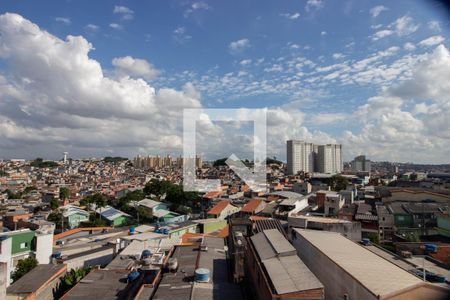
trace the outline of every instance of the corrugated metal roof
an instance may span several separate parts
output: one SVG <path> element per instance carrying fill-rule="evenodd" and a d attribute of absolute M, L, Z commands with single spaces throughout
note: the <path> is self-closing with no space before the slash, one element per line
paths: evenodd
<path fill-rule="evenodd" d="M 272 246 L 271 246 L 263 232 L 261 232 L 251 237 L 252 242 L 260 258 L 260 260 L 263 260 L 275 257 L 276 253 Z"/>
<path fill-rule="evenodd" d="M 255 227 L 254 225 L 254 230 L 256 233 L 261 232 L 265 230 L 271 229 L 275 229 L 279 230 L 286 238 L 286 234 L 284 229 L 279 219 L 258 219 L 254 221 Z"/>
<path fill-rule="evenodd" d="M 271 245 L 274 249 L 277 255 L 283 255 L 287 253 L 295 252 L 295 249 L 283 235 L 276 229 L 271 229 L 263 231 L 263 232 L 269 241 Z"/>
<path fill-rule="evenodd" d="M 294 228 L 295 231 L 330 259 L 364 286 L 375 295 L 384 296 L 412 286 L 422 282 L 420 279 L 361 246 L 338 233 L 323 231 L 298 229 Z"/>
<path fill-rule="evenodd" d="M 259 256 L 261 261 L 277 256 L 290 255 L 295 254 L 295 249 L 278 229 L 268 229 L 270 230 L 265 230 L 256 234 L 251 237 L 252 242 Z"/>
<path fill-rule="evenodd" d="M 277 257 L 266 260 L 263 263 L 272 282 L 275 290 L 277 294 L 284 294 L 307 290 L 324 288 L 323 286 L 315 276 L 300 259 L 297 255 L 288 255 L 290 256 Z"/>

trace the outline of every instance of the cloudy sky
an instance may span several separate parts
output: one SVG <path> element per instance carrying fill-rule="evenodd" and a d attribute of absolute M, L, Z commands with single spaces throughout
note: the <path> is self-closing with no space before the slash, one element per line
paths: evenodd
<path fill-rule="evenodd" d="M 329 1 L 259 1 L 81 1 L 2 1 L 0 5 L 0 159 L 42 157 L 57 160 L 65 150 L 73 157 L 119 155 L 131 157 L 137 154 L 180 154 L 182 149 L 183 108 L 268 108 L 268 155 L 284 159 L 286 139 L 301 139 L 318 143 L 343 143 L 344 159 L 348 160 L 361 153 L 374 160 L 426 163 L 450 163 L 450 70 L 449 15 L 439 1 Z M 232 153 L 251 158 L 253 140 L 248 134 L 253 126 L 205 121 L 198 125 L 197 149 L 207 160 L 227 156 Z"/>

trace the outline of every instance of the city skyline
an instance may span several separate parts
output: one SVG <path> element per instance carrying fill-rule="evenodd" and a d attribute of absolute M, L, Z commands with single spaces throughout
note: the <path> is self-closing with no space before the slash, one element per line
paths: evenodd
<path fill-rule="evenodd" d="M 343 144 L 344 162 L 362 154 L 375 161 L 430 163 L 447 163 L 450 155 L 450 83 L 449 22 L 438 2 L 414 1 L 341 2 L 311 1 L 266 3 L 246 2 L 211 3 L 204 1 L 137 3 L 79 1 L 75 3 L 45 1 L 41 3 L 4 1 L 0 8 L 0 158 L 34 158 L 59 159 L 65 150 L 74 157 L 133 156 L 145 153 L 178 155 L 182 153 L 182 112 L 184 108 L 267 108 L 267 155 L 286 161 L 285 144 L 287 140 L 307 140 L 317 144 Z M 232 153 L 251 159 L 252 141 L 248 126 L 201 121 L 197 136 L 198 154 L 208 160 L 227 157 Z M 218 16 L 233 15 L 233 20 Z"/>

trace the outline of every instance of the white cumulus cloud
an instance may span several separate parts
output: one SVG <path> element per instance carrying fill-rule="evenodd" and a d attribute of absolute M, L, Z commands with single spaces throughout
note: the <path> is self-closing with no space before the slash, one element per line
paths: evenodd
<path fill-rule="evenodd" d="M 371 8 L 369 12 L 370 12 L 371 16 L 375 18 L 376 17 L 382 13 L 383 11 L 387 11 L 388 9 L 388 8 L 382 5 L 377 5 L 379 6 L 376 6 L 372 8 Z"/>
<path fill-rule="evenodd" d="M 152 80 L 153 79 L 160 74 L 160 71 L 155 68 L 152 64 L 143 59 L 139 59 L 128 56 L 123 57 L 115 58 L 112 61 L 113 66 L 117 68 L 118 73 L 128 75 L 134 77 L 140 77 L 144 78 L 148 80 Z"/>
<path fill-rule="evenodd" d="M 229 45 L 229 49 L 231 53 L 238 53 L 242 52 L 251 46 L 250 43 L 249 39 L 245 38 L 239 40 L 231 42 Z"/>

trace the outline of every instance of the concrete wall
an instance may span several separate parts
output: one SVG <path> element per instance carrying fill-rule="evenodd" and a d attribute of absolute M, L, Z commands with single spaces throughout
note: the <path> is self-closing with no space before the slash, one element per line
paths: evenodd
<path fill-rule="evenodd" d="M 53 291 L 57 289 L 57 287 L 60 282 L 60 278 L 64 276 L 67 273 L 64 271 L 57 275 L 42 287 L 39 289 L 35 295 L 35 299 L 38 300 L 53 300 L 54 298 Z"/>
<path fill-rule="evenodd" d="M 425 199 L 429 199 L 433 200 L 437 202 L 446 203 L 450 200 L 450 196 L 446 195 L 435 194 L 429 193 L 413 193 L 401 191 L 397 192 L 391 192 L 392 196 L 390 197 L 383 197 L 383 202 L 398 201 L 405 201 L 418 202 Z"/>
<path fill-rule="evenodd" d="M 301 259 L 306 265 L 316 276 L 325 288 L 325 300 L 340 300 L 344 299 L 344 295 L 348 295 L 348 299 L 361 299 L 368 300 L 377 298 L 366 289 L 357 281 L 342 269 L 326 256 L 318 250 L 299 234 L 295 231 L 295 238 L 293 235 L 292 242 L 293 246 L 297 249 L 297 253 Z"/>
<path fill-rule="evenodd" d="M 11 273 L 13 266 L 12 267 L 11 253 L 12 241 L 11 237 L 1 241 L 0 244 L 1 249 L 0 250 L 0 262 L 1 262 L 6 264 L 6 275 L 5 273 L 6 279 L 5 277 L 6 286 L 10 286 L 11 277 Z M 3 273 L 2 271 L 2 275 L 3 277 Z M 0 280 L 4 280 L 2 279 L 4 278 L 0 279 Z"/>
<path fill-rule="evenodd" d="M 402 292 L 401 294 L 390 297 L 386 297 L 383 299 L 396 300 L 402 300 L 423 299 L 444 300 L 448 300 L 450 296 L 450 293 L 448 289 L 431 284 L 423 283 L 410 290 Z"/>
<path fill-rule="evenodd" d="M 263 300 L 271 300 L 272 296 L 271 292 L 269 288 L 269 284 L 264 274 L 261 270 L 261 266 L 256 257 L 256 253 L 253 251 L 252 247 L 249 242 L 246 251 L 245 264 L 245 268 L 246 280 L 248 280 L 251 287 L 251 293 L 256 299 Z"/>
<path fill-rule="evenodd" d="M 67 270 L 75 269 L 78 268 L 90 265 L 105 265 L 111 262 L 114 257 L 115 253 L 114 248 L 109 248 L 104 250 L 96 252 L 64 261 L 65 264 L 67 264 Z"/>
<path fill-rule="evenodd" d="M 296 217 L 288 217 L 288 226 L 296 228 L 309 229 L 314 229 L 335 232 L 341 233 L 341 234 L 354 241 L 360 241 L 362 236 L 361 235 L 361 222 L 341 223 L 325 223 L 315 222 L 311 221 L 305 222 L 305 219 L 300 218 Z"/>
<path fill-rule="evenodd" d="M 7 264 L 3 262 L 4 263 L 0 263 L 0 300 L 5 300 L 6 298 L 7 277 L 7 273 L 8 269 L 7 268 Z"/>
<path fill-rule="evenodd" d="M 201 233 L 208 233 L 216 231 L 222 229 L 226 226 L 227 226 L 227 221 L 225 220 L 218 220 L 217 222 L 213 222 L 209 223 L 209 222 L 202 224 L 200 224 L 200 227 L 203 227 L 203 232 Z"/>
<path fill-rule="evenodd" d="M 36 237 L 36 252 L 35 250 L 36 259 L 38 260 L 39 264 L 49 264 L 51 259 L 53 243 L 53 234 L 37 234 Z"/>

